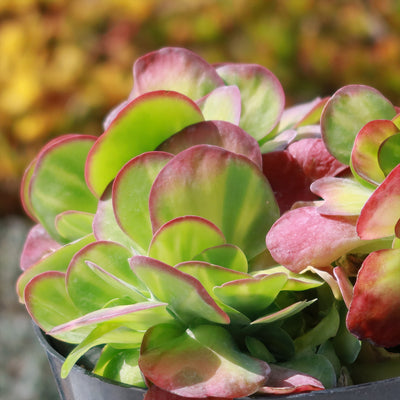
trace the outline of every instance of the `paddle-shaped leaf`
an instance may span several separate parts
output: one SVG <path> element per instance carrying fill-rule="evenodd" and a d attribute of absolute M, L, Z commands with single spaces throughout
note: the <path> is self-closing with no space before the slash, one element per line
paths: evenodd
<path fill-rule="evenodd" d="M 243 130 L 239 127 L 228 122 L 215 120 L 213 121 L 204 121 L 194 124 L 183 129 L 179 132 L 172 136 L 160 145 L 158 149 L 169 153 L 176 154 L 190 147 L 200 144 L 207 144 L 222 147 L 232 152 L 246 156 L 261 168 L 262 164 L 260 149 L 257 141 Z"/>
<path fill-rule="evenodd" d="M 77 240 L 82 237 L 92 233 L 92 227 L 94 215 L 93 213 L 88 213 L 80 211 L 66 211 L 56 216 L 55 223 L 56 229 L 59 234 L 68 241 L 72 241 Z"/>
<path fill-rule="evenodd" d="M 132 255 L 130 251 L 124 247 L 114 242 L 96 241 L 76 253 L 68 268 L 66 282 L 69 294 L 72 300 L 83 313 L 91 312 L 103 307 L 107 302 L 113 299 L 128 296 L 133 302 L 144 301 L 146 298 L 138 291 L 144 287 L 136 276 L 132 273 L 128 260 Z M 98 273 L 87 264 L 91 262 L 112 276 L 107 279 L 107 275 Z M 127 284 L 118 283 L 118 279 Z M 113 275 L 117 279 L 111 280 Z"/>
<path fill-rule="evenodd" d="M 248 271 L 248 263 L 245 255 L 239 247 L 229 244 L 224 244 L 217 246 L 208 248 L 203 251 L 199 254 L 194 257 L 193 256 L 193 260 L 204 261 L 208 263 L 213 264 L 229 269 L 240 272 L 247 273 Z"/>
<path fill-rule="evenodd" d="M 213 90 L 213 91 L 196 102 L 200 108 L 206 120 L 215 120 L 226 121 L 239 126 L 241 111 L 241 96 L 239 88 L 236 86 L 222 86 Z"/>
<path fill-rule="evenodd" d="M 350 331 L 359 338 L 364 340 L 368 340 L 380 346 L 391 347 L 396 346 L 400 344 L 400 298 L 398 295 L 400 291 L 400 283 L 398 277 L 400 273 L 400 249 L 387 249 L 371 253 L 364 261 L 357 278 L 354 288 L 353 299 L 347 317 L 347 326 Z"/>
<path fill-rule="evenodd" d="M 398 133 L 386 139 L 381 145 L 379 149 L 378 157 L 379 165 L 386 177 L 400 162 L 400 133 Z"/>
<path fill-rule="evenodd" d="M 240 91 L 242 102 L 242 108 L 240 122 L 240 126 L 247 132 L 258 140 L 262 140 L 276 125 L 283 111 L 285 99 L 282 87 L 278 79 L 267 69 L 258 65 L 252 64 L 225 64 L 216 68 L 217 72 L 222 78 L 227 85 L 234 85 L 238 87 Z"/>
<path fill-rule="evenodd" d="M 221 301 L 251 318 L 255 318 L 257 317 L 270 306 L 286 283 L 287 279 L 287 275 L 282 273 L 278 273 L 258 278 L 243 279 L 225 283 L 222 285 L 214 288 L 214 292 Z"/>
<path fill-rule="evenodd" d="M 227 63 L 217 66 L 217 72 L 223 79 L 226 84 L 237 86 L 240 91 L 242 103 L 240 126 L 253 136 L 258 140 L 264 139 L 272 130 L 276 125 L 283 112 L 285 98 L 283 90 L 279 81 L 273 73 L 267 69 L 261 66 L 253 64 L 242 64 Z M 259 110 L 263 110 L 262 114 Z"/>
<path fill-rule="evenodd" d="M 45 331 L 49 331 L 56 326 L 67 322 L 80 316 L 81 314 L 69 297 L 65 285 L 65 273 L 54 271 L 49 271 L 36 276 L 30 280 L 24 291 L 24 296 L 26 307 L 32 318 L 39 327 Z M 90 328 L 84 328 L 71 332 L 66 332 L 55 335 L 56 338 L 62 340 L 72 343 L 79 343 L 85 338 L 90 331 Z"/>
<path fill-rule="evenodd" d="M 151 242 L 148 253 L 149 257 L 155 258 L 167 264 L 172 265 L 191 260 L 199 253 L 203 250 L 210 247 L 225 244 L 225 239 L 220 229 L 209 221 L 203 218 L 194 216 L 182 216 L 174 219 L 161 226 L 155 234 Z"/>
<path fill-rule="evenodd" d="M 97 197 L 101 196 L 106 188 L 126 162 L 142 153 L 153 150 L 166 139 L 183 128 L 194 123 L 201 121 L 203 117 L 197 105 L 187 97 L 179 93 L 168 91 L 157 91 L 142 95 L 127 104 L 119 113 L 105 132 L 97 140 L 89 153 L 86 164 L 85 175 L 88 186 Z"/>
<path fill-rule="evenodd" d="M 35 215 L 40 222 L 46 229 L 52 237 L 58 240 L 63 240 L 56 230 L 54 223 L 56 216 L 65 211 L 72 210 L 88 212 L 95 212 L 97 204 L 97 199 L 91 194 L 86 185 L 84 177 L 84 168 L 87 155 L 96 138 L 92 136 L 80 135 L 67 135 L 53 142 L 51 146 L 46 146 L 39 155 L 35 164 L 35 168 L 29 184 L 29 193 L 30 203 Z"/>
<path fill-rule="evenodd" d="M 175 394 L 186 397 L 205 397 L 209 396 L 235 398 L 252 394 L 265 382 L 270 370 L 269 365 L 264 362 L 250 357 L 239 351 L 229 333 L 222 327 L 211 325 L 201 325 L 186 331 L 179 326 L 170 324 L 162 324 L 152 328 L 146 333 L 143 341 L 139 363 L 140 367 L 146 378 L 161 388 Z"/>
<path fill-rule="evenodd" d="M 372 120 L 383 119 L 390 119 L 394 117 L 396 113 L 395 109 L 391 103 L 379 92 L 375 89 L 368 86 L 360 85 L 348 85 L 338 90 L 330 99 L 325 107 L 321 117 L 321 128 L 324 141 L 330 153 L 337 159 L 344 164 L 349 165 L 352 148 L 356 136 L 363 126 Z"/>
<path fill-rule="evenodd" d="M 23 274 L 18 278 L 17 285 L 17 291 L 20 302 L 23 302 L 23 293 L 26 285 L 35 276 L 48 271 L 53 271 L 66 272 L 69 264 L 74 254 L 88 244 L 93 242 L 95 239 L 92 234 L 81 239 L 63 246 L 50 253 L 25 270 Z"/>
<path fill-rule="evenodd" d="M 228 151 L 215 146 L 205 145 L 198 145 L 181 152 L 170 161 L 161 171 L 154 182 L 150 195 L 149 205 L 153 231 L 157 230 L 163 224 L 177 217 L 187 215 L 197 215 L 207 219 L 220 228 L 226 238 L 227 242 L 239 246 L 249 258 L 262 252 L 265 247 L 264 240 L 266 232 L 279 215 L 277 204 L 267 181 L 260 170 L 248 158 Z"/>
<path fill-rule="evenodd" d="M 355 139 L 351 155 L 351 161 L 353 169 L 360 177 L 373 184 L 379 184 L 384 180 L 385 176 L 379 163 L 378 157 L 380 145 L 388 138 L 399 132 L 399 130 L 393 122 L 389 120 L 376 120 L 369 122 L 360 130 Z"/>
<path fill-rule="evenodd" d="M 30 230 L 25 241 L 20 260 L 20 266 L 22 270 L 25 270 L 37 262 L 43 257 L 54 252 L 62 246 L 58 242 L 51 238 L 47 232 L 42 225 L 37 224 Z"/>
<path fill-rule="evenodd" d="M 395 226 L 400 217 L 400 164 L 392 170 L 392 171 L 370 197 L 362 210 L 357 223 L 357 232 L 361 239 L 369 240 L 395 235 Z"/>
<path fill-rule="evenodd" d="M 149 213 L 148 205 L 150 190 L 154 180 L 160 171 L 173 156 L 167 153 L 158 151 L 154 151 L 141 154 L 130 161 L 121 169 L 116 178 L 113 185 L 112 199 L 114 212 L 117 221 L 122 230 L 140 246 L 145 252 L 148 248 L 152 237 L 152 231 Z"/>
<path fill-rule="evenodd" d="M 139 256 L 135 256 L 130 259 L 131 267 L 135 273 L 147 286 L 156 299 L 162 302 L 168 303 L 171 310 L 175 315 L 185 323 L 192 324 L 198 321 L 209 321 L 217 323 L 225 324 L 229 323 L 229 317 L 225 312 L 220 309 L 198 280 L 189 275 L 182 272 L 157 260 L 147 257 Z"/>
<path fill-rule="evenodd" d="M 276 261 L 294 272 L 300 272 L 305 268 L 310 265 L 314 267 L 327 267 L 335 260 L 350 250 L 356 247 L 362 243 L 356 232 L 356 218 L 343 216 L 322 216 L 315 207 L 303 207 L 286 212 L 272 227 L 268 233 L 266 239 L 267 247 Z"/>
<path fill-rule="evenodd" d="M 199 99 L 217 87 L 225 85 L 223 80 L 219 77 L 214 68 L 198 55 L 186 49 L 182 48 L 167 47 L 165 48 L 151 52 L 137 59 L 134 65 L 133 71 L 134 79 L 134 85 L 132 96 L 136 97 L 147 92 L 159 90 L 172 90 L 183 94 L 194 100 Z"/>
<path fill-rule="evenodd" d="M 366 187 L 353 179 L 347 178 L 325 177 L 316 181 L 311 184 L 311 191 L 325 200 L 318 208 L 318 212 L 327 215 L 359 215 L 364 205 L 374 191 Z"/>

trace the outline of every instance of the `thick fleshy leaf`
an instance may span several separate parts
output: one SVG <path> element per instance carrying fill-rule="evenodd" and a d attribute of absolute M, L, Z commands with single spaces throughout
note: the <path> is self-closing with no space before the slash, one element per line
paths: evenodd
<path fill-rule="evenodd" d="M 80 211 L 66 211 L 62 213 L 57 215 L 55 220 L 55 224 L 57 232 L 64 238 L 70 242 L 92 233 L 92 227 L 94 215 L 93 213 L 88 213 Z"/>
<path fill-rule="evenodd" d="M 140 348 L 132 349 L 117 349 L 107 344 L 102 351 L 101 355 L 94 368 L 93 373 L 115 381 L 139 387 L 146 388 L 138 363 L 140 352 Z"/>
<path fill-rule="evenodd" d="M 52 238 L 50 236 L 42 225 L 38 224 L 30 229 L 25 241 L 20 260 L 20 266 L 22 270 L 25 270 L 37 262 L 43 257 L 47 255 L 52 253 L 61 247 L 59 243 Z"/>
<path fill-rule="evenodd" d="M 68 355 L 62 366 L 60 374 L 62 378 L 66 378 L 75 363 L 89 350 L 95 346 L 111 343 L 125 344 L 130 347 L 139 347 L 143 337 L 143 332 L 138 332 L 125 327 L 121 327 L 117 324 L 115 325 L 111 323 L 105 323 L 98 326 L 91 331 L 88 336 L 75 347 Z"/>
<path fill-rule="evenodd" d="M 154 180 L 160 171 L 173 156 L 167 153 L 158 151 L 154 151 L 141 154 L 130 161 L 121 169 L 116 178 L 113 185 L 112 199 L 114 212 L 117 221 L 122 230 L 140 246 L 145 252 L 148 248 L 152 237 L 152 230 L 148 205 L 150 191 Z"/>
<path fill-rule="evenodd" d="M 298 134 L 296 130 L 292 129 L 288 129 L 280 133 L 272 139 L 267 141 L 261 145 L 260 149 L 262 154 L 278 151 L 282 151 L 287 149 L 288 145 L 296 138 Z"/>
<path fill-rule="evenodd" d="M 399 130 L 393 122 L 389 120 L 376 120 L 369 122 L 360 130 L 355 139 L 351 155 L 351 160 L 352 166 L 357 175 L 369 182 L 375 184 L 379 184 L 384 180 L 385 176 L 379 164 L 378 157 L 379 149 L 382 143 L 388 138 L 399 132 Z"/>
<path fill-rule="evenodd" d="M 139 256 L 135 256 L 130 259 L 131 267 L 135 273 L 147 286 L 156 299 L 162 302 L 168 303 L 170 308 L 180 319 L 186 323 L 191 324 L 197 321 L 211 321 L 217 323 L 225 324 L 229 323 L 229 317 L 215 302 L 197 279 L 157 260 L 147 257 Z"/>
<path fill-rule="evenodd" d="M 48 331 L 57 326 L 80 316 L 81 314 L 75 306 L 68 295 L 65 285 L 65 273 L 54 271 L 49 271 L 36 276 L 30 280 L 25 289 L 24 296 L 26 307 L 32 318 L 39 327 L 45 331 Z M 78 343 L 83 340 L 90 331 L 90 328 L 83 328 L 74 332 L 67 332 L 54 335 L 57 339 L 64 340 L 71 343 Z"/>
<path fill-rule="evenodd" d="M 373 120 L 380 119 L 390 119 L 394 117 L 396 113 L 395 109 L 391 103 L 379 92 L 375 89 L 368 86 L 360 85 L 348 85 L 338 90 L 330 99 L 325 107 L 321 117 L 321 126 L 323 138 L 326 146 L 331 154 L 337 159 L 344 164 L 349 165 L 351 153 L 355 137 L 364 125 Z"/>
<path fill-rule="evenodd" d="M 21 180 L 20 191 L 20 197 L 22 206 L 25 212 L 33 221 L 38 222 L 37 216 L 36 218 L 35 213 L 32 205 L 30 197 L 30 188 L 29 190 L 31 180 L 35 169 L 38 156 L 32 160 L 26 168 L 23 175 Z"/>
<path fill-rule="evenodd" d="M 69 294 L 72 300 L 83 313 L 91 312 L 103 307 L 109 301 L 115 298 L 127 296 L 134 302 L 140 302 L 147 299 L 138 291 L 144 287 L 132 271 L 127 260 L 133 255 L 130 251 L 124 247 L 114 242 L 96 241 L 79 251 L 72 260 L 68 268 L 66 282 Z M 111 276 L 109 280 L 105 274 L 98 273 L 88 265 L 89 262 L 95 264 Z M 120 284 L 118 280 L 125 282 Z"/>
<path fill-rule="evenodd" d="M 210 93 L 196 102 L 200 108 L 206 120 L 215 120 L 226 121 L 239 126 L 241 111 L 241 97 L 239 88 L 236 86 L 223 86 L 215 89 Z"/>
<path fill-rule="evenodd" d="M 258 393 L 262 394 L 281 395 L 299 393 L 311 391 L 321 390 L 325 389 L 322 383 L 312 376 L 302 373 L 299 371 L 276 365 L 272 364 L 271 366 L 271 372 L 267 382 L 267 386 L 264 386 L 258 390 Z"/>
<path fill-rule="evenodd" d="M 345 304 L 349 309 L 353 295 L 353 286 L 345 272 L 344 269 L 338 266 L 333 269 L 333 273 L 337 282 Z"/>
<path fill-rule="evenodd" d="M 201 325 L 186 331 L 179 326 L 162 324 L 151 328 L 145 335 L 142 347 L 139 362 L 141 370 L 148 379 L 159 387 L 172 393 L 186 397 L 205 397 L 209 396 L 218 397 L 235 398 L 249 395 L 255 392 L 266 380 L 270 371 L 268 364 L 262 361 L 250 357 L 238 350 L 232 338 L 224 328 L 213 325 Z"/>
<path fill-rule="evenodd" d="M 311 180 L 305 174 L 302 168 L 295 158 L 286 150 L 281 151 L 276 151 L 268 153 L 262 155 L 263 163 L 263 173 L 267 178 L 271 186 L 280 209 L 281 214 L 289 210 L 295 202 L 302 201 L 310 201 L 318 199 L 310 190 Z"/>
<path fill-rule="evenodd" d="M 398 133 L 386 139 L 380 146 L 378 155 L 379 165 L 386 177 L 400 162 L 400 134 Z"/>
<path fill-rule="evenodd" d="M 380 346 L 389 347 L 400 345 L 400 295 L 400 282 L 398 278 L 400 273 L 400 249 L 387 249 L 374 252 L 368 255 L 363 264 L 358 274 L 357 280 L 355 284 L 353 298 L 347 317 L 347 326 L 350 331 L 360 339 L 367 340 Z"/>
<path fill-rule="evenodd" d="M 255 320 L 251 323 L 252 325 L 261 324 L 269 324 L 283 319 L 288 318 L 298 313 L 311 304 L 316 300 L 311 301 L 300 301 L 292 304 L 280 310 L 264 316 L 259 318 Z"/>
<path fill-rule="evenodd" d="M 93 242 L 95 239 L 92 234 L 81 239 L 63 246 L 50 253 L 28 268 L 24 272 L 18 279 L 17 284 L 17 291 L 20 302 L 23 302 L 23 294 L 25 287 L 30 280 L 37 275 L 49 271 L 53 271 L 66 272 L 69 264 L 74 254 L 88 244 Z"/>
<path fill-rule="evenodd" d="M 97 197 L 101 196 L 106 188 L 126 162 L 142 153 L 153 150 L 169 137 L 183 128 L 204 119 L 198 106 L 187 97 L 179 93 L 168 91 L 157 91 L 142 95 L 127 104 L 119 113 L 108 128 L 95 143 L 88 155 L 85 174 L 88 186 Z"/>
<path fill-rule="evenodd" d="M 161 226 L 154 235 L 149 248 L 148 255 L 167 264 L 172 265 L 191 260 L 204 249 L 214 246 L 225 244 L 225 239 L 220 229 L 209 221 L 203 218 L 195 216 L 182 216 L 174 219 Z"/>
<path fill-rule="evenodd" d="M 251 318 L 256 318 L 269 307 L 287 282 L 287 274 L 279 273 L 258 278 L 244 279 L 228 282 L 213 289 L 217 297 L 226 304 L 248 316 Z"/>
<path fill-rule="evenodd" d="M 283 111 L 285 99 L 282 87 L 278 79 L 267 69 L 261 66 L 253 64 L 225 64 L 216 68 L 218 74 L 219 74 L 227 85 L 236 85 L 240 91 L 242 102 L 242 108 L 240 122 L 240 126 L 247 132 L 258 140 L 262 140 L 275 126 L 279 120 Z"/>
<path fill-rule="evenodd" d="M 113 241 L 123 245 L 127 248 L 139 254 L 146 254 L 147 249 L 143 249 L 124 232 L 118 224 L 114 212 L 112 197 L 112 187 L 110 184 L 98 202 L 97 210 L 93 222 L 93 231 L 97 241 Z"/>
<path fill-rule="evenodd" d="M 249 258 L 261 253 L 265 247 L 264 240 L 266 232 L 279 215 L 278 208 L 271 189 L 266 179 L 256 165 L 245 157 L 215 146 L 205 145 L 198 145 L 181 152 L 170 161 L 158 175 L 153 185 L 150 195 L 149 205 L 153 231 L 157 230 L 160 226 L 174 218 L 186 215 L 197 215 L 209 220 L 221 229 L 226 238 L 227 242 L 239 246 Z"/>
<path fill-rule="evenodd" d="M 151 52 L 137 59 L 133 67 L 134 85 L 132 95 L 136 97 L 150 91 L 163 90 L 172 90 L 183 94 L 194 100 L 199 99 L 207 94 L 217 87 L 225 85 L 223 80 L 219 77 L 214 68 L 198 55 L 184 48 L 166 47 L 159 50 Z"/>
<path fill-rule="evenodd" d="M 100 324 L 104 322 L 111 323 L 116 326 L 122 326 L 139 331 L 144 331 L 157 323 L 169 322 L 173 319 L 166 309 L 167 303 L 149 302 L 109 307 L 97 310 L 55 327 L 48 332 L 52 335 L 75 330 L 82 327 Z"/>
<path fill-rule="evenodd" d="M 395 226 L 400 217 L 400 165 L 397 165 L 370 197 L 362 210 L 357 223 L 357 232 L 361 239 L 368 240 L 391 236 L 395 234 Z"/>
<path fill-rule="evenodd" d="M 321 138 L 306 138 L 301 140 L 291 143 L 288 148 L 289 153 L 293 156 L 302 168 L 304 173 L 311 181 L 315 181 L 317 179 L 328 176 L 335 176 L 347 169 L 348 167 L 337 160 L 328 152 Z"/>
<path fill-rule="evenodd" d="M 294 272 L 300 272 L 309 265 L 316 267 L 327 267 L 335 260 L 353 248 L 357 247 L 361 242 L 355 229 L 356 221 L 355 217 L 335 216 L 322 216 L 315 207 L 302 207 L 285 213 L 273 226 L 267 235 L 266 241 L 267 247 L 276 261 Z"/>
<path fill-rule="evenodd" d="M 92 136 L 80 135 L 67 135 L 53 143 L 51 146 L 46 146 L 39 155 L 29 185 L 29 189 L 30 203 L 33 209 L 35 215 L 51 236 L 58 240 L 63 240 L 56 230 L 54 222 L 57 215 L 65 211 L 72 210 L 88 212 L 93 212 L 96 210 L 97 200 L 90 192 L 86 185 L 84 177 L 84 168 L 87 155 L 96 138 Z"/>
<path fill-rule="evenodd" d="M 143 399 L 144 400 L 186 400 L 189 398 L 180 396 L 177 395 L 162 389 L 153 384 L 152 383 L 146 392 L 146 393 Z M 225 397 L 191 397 L 190 400 L 232 400 Z"/>
<path fill-rule="evenodd" d="M 311 184 L 311 191 L 325 200 L 318 208 L 318 212 L 327 215 L 359 215 L 364 205 L 373 192 L 373 191 L 353 179 L 347 178 L 325 177 L 316 181 Z"/>
<path fill-rule="evenodd" d="M 192 258 L 194 260 L 202 261 L 236 271 L 247 273 L 248 271 L 248 263 L 245 255 L 239 247 L 229 244 L 224 244 L 217 246 L 208 248 L 203 251 L 199 254 Z"/>
<path fill-rule="evenodd" d="M 214 120 L 216 121 L 203 121 L 185 128 L 181 131 L 172 136 L 159 146 L 158 150 L 166 151 L 173 154 L 177 154 L 182 151 L 198 144 L 207 144 L 222 147 L 232 152 L 246 156 L 261 168 L 262 164 L 260 149 L 257 141 L 243 130 L 239 127 L 228 122 Z"/>

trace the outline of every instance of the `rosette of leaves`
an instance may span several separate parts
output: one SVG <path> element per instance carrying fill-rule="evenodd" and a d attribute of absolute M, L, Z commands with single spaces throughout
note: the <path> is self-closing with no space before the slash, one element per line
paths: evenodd
<path fill-rule="evenodd" d="M 292 271 L 299 272 L 308 266 L 329 272 L 335 276 L 337 288 L 341 291 L 348 308 L 347 319 L 348 329 L 360 339 L 369 341 L 375 345 L 389 348 L 400 345 L 400 327 L 398 323 L 400 306 L 399 262 L 400 212 L 399 192 L 400 184 L 400 137 L 398 109 L 378 91 L 370 87 L 361 85 L 350 85 L 339 90 L 329 99 L 322 114 L 321 127 L 324 141 L 331 155 L 350 168 L 343 177 L 325 177 L 315 181 L 311 186 L 311 191 L 322 199 L 305 207 L 289 211 L 278 220 L 267 235 L 267 245 L 274 258 Z M 383 350 L 378 353 L 381 361 L 388 357 L 392 365 L 398 357 Z M 389 376 L 396 373 L 389 369 Z M 374 355 L 371 362 L 378 361 Z M 281 241 L 283 235 L 287 240 Z"/>
<path fill-rule="evenodd" d="M 341 373 L 341 363 L 358 354 L 358 342 L 352 340 L 344 326 L 339 296 L 334 297 L 326 281 L 311 273 L 294 274 L 271 259 L 266 249 L 265 236 L 280 214 L 296 200 L 308 200 L 304 191 L 317 176 L 334 176 L 347 167 L 336 160 L 323 148 L 317 121 L 326 100 L 319 100 L 283 111 L 284 98 L 280 84 L 271 72 L 257 65 L 239 64 L 210 65 L 193 53 L 184 49 L 168 48 L 143 56 L 134 65 L 135 85 L 129 99 L 110 113 L 105 122 L 105 132 L 99 137 L 69 134 L 55 139 L 46 145 L 27 168 L 21 186 L 21 197 L 26 211 L 37 223 L 28 235 L 21 259 L 22 274 L 17 283 L 17 292 L 33 319 L 44 331 L 58 339 L 76 345 L 66 359 L 62 372 L 64 378 L 78 359 L 94 347 L 102 349 L 93 372 L 123 383 L 148 387 L 147 398 L 221 398 L 230 399 L 257 393 L 283 394 L 334 386 Z M 274 178 L 274 171 L 288 159 L 292 163 L 285 176 L 295 171 L 303 177 L 297 191 L 285 192 Z M 313 156 L 311 164 L 301 154 L 306 147 Z"/>

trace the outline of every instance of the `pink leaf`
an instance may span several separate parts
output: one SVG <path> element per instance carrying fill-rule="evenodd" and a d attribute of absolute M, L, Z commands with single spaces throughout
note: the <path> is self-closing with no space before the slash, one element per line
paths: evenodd
<path fill-rule="evenodd" d="M 292 210 L 283 215 L 272 227 L 266 237 L 266 244 L 273 258 L 279 263 L 285 266 L 294 272 L 299 272 L 308 266 L 312 266 L 318 268 L 328 267 L 332 262 L 350 250 L 358 246 L 361 241 L 357 235 L 355 227 L 356 221 L 356 217 L 332 216 L 322 216 L 315 207 L 303 207 Z"/>

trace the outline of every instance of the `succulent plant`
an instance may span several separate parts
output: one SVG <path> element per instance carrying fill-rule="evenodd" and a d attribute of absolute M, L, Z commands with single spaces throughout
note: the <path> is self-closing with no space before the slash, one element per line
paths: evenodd
<path fill-rule="evenodd" d="M 329 99 L 320 99 L 284 110 L 284 95 L 280 83 L 269 70 L 254 64 L 219 64 L 214 67 L 188 49 L 165 48 L 140 57 L 134 64 L 134 87 L 128 99 L 112 111 L 104 121 L 104 133 L 98 137 L 75 134 L 61 136 L 48 143 L 27 168 L 21 186 L 21 198 L 27 214 L 37 223 L 28 235 L 21 258 L 22 274 L 17 283 L 17 293 L 35 322 L 48 334 L 75 345 L 61 371 L 64 378 L 79 358 L 94 347 L 101 349 L 93 372 L 126 384 L 149 387 L 145 399 L 168 398 L 235 398 L 257 393 L 280 394 L 323 389 L 350 380 L 347 368 L 356 360 L 361 346 L 359 339 L 371 339 L 384 347 L 400 344 L 386 337 L 385 323 L 396 314 L 394 297 L 388 289 L 395 290 L 397 239 L 391 247 L 395 233 L 400 231 L 396 206 L 396 160 L 397 132 L 395 108 L 379 92 L 364 86 L 347 86 Z M 353 261 L 367 254 L 352 292 L 352 282 L 359 265 Z M 371 279 L 379 281 L 371 298 L 369 289 Z M 382 317 L 378 325 L 365 307 Z M 376 263 L 383 268 L 371 273 Z M 379 218 L 370 218 L 378 210 Z"/>

